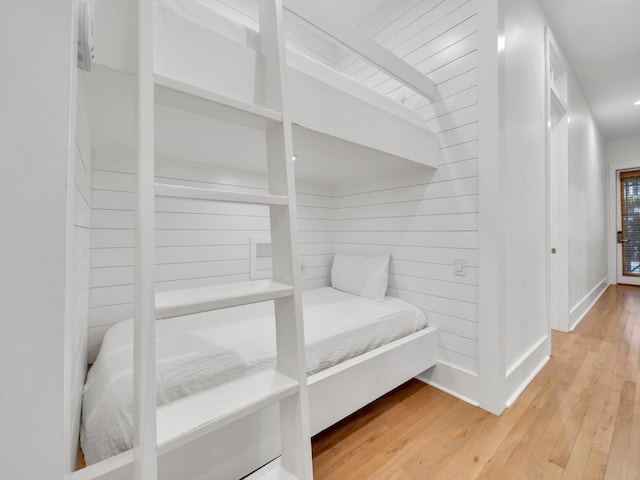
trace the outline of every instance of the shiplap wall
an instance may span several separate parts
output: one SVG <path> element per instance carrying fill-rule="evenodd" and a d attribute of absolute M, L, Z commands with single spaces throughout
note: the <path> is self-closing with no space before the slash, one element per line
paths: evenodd
<path fill-rule="evenodd" d="M 79 433 L 81 404 L 87 364 L 88 319 L 89 301 L 91 213 L 91 181 L 92 165 L 91 140 L 89 131 L 86 75 L 79 73 L 78 84 L 74 168 L 73 176 L 74 180 L 72 199 L 74 212 L 72 229 L 73 233 L 72 242 L 73 264 L 71 283 L 72 294 L 71 313 L 68 318 L 71 323 L 67 329 L 71 352 L 73 374 L 71 380 L 71 408 L 70 440 L 75 443 Z M 77 450 L 72 448 L 72 453 Z"/>
<path fill-rule="evenodd" d="M 192 200 L 159 198 L 156 202 L 156 290 L 161 291 L 250 280 L 250 238 L 269 238 L 268 207 Z M 109 326 L 133 315 L 133 232 L 134 222 L 133 163 L 130 158 L 110 152 L 95 152 L 93 169 L 91 253 L 92 257 L 89 321 L 89 361 L 95 360 L 104 334 Z M 333 255 L 333 234 L 332 229 L 333 197 L 309 188 L 308 193 L 299 193 L 297 197 L 299 224 L 300 262 L 304 267 L 302 279 L 303 289 L 329 285 L 330 266 Z M 156 177 L 158 182 L 258 193 L 266 193 L 264 175 L 175 161 L 159 160 L 156 166 Z"/>
<path fill-rule="evenodd" d="M 403 101 L 420 112 L 431 130 L 439 136 L 444 162 L 429 181 L 417 184 L 409 182 L 398 188 L 362 188 L 336 197 L 336 251 L 392 251 L 389 294 L 416 304 L 427 313 L 431 325 L 438 327 L 440 338 L 438 354 L 439 363 L 429 379 L 432 383 L 472 400 L 477 399 L 478 345 L 478 183 L 477 0 L 407 0 L 391 4 L 363 28 L 378 41 L 433 80 L 437 86 L 437 97 L 430 103 L 353 56 L 347 55 L 338 62 L 342 71 L 384 94 Z M 455 256 L 467 259 L 467 276 L 455 276 L 452 267 Z"/>
<path fill-rule="evenodd" d="M 392 251 L 389 293 L 424 308 L 431 324 L 440 328 L 439 364 L 429 377 L 430 382 L 470 400 L 477 398 L 478 344 L 478 223 L 477 0 L 401 0 L 388 5 L 361 27 L 434 81 L 437 86 L 437 97 L 431 103 L 352 56 L 344 54 L 337 64 L 340 70 L 384 94 L 397 99 L 416 109 L 439 137 L 444 162 L 429 180 L 408 182 L 394 187 L 353 184 L 352 191 L 317 195 L 299 194 L 299 222 L 304 284 L 306 288 L 328 285 L 333 250 L 365 252 Z M 204 206 L 185 201 L 163 200 L 158 203 L 157 223 L 158 233 L 157 268 L 158 290 L 198 286 L 204 283 L 240 281 L 249 278 L 249 238 L 268 234 L 267 211 L 245 206 Z M 103 152 L 94 157 L 90 331 L 90 359 L 94 359 L 107 326 L 132 314 L 132 162 Z M 157 164 L 160 181 L 223 188 L 246 188 L 256 192 L 264 187 L 263 180 L 249 174 L 188 166 L 165 161 Z M 455 257 L 467 259 L 467 276 L 454 276 L 452 264 Z"/>

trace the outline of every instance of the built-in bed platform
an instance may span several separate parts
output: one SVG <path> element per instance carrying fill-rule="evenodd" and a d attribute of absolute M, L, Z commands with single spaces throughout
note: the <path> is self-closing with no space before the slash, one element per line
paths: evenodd
<path fill-rule="evenodd" d="M 262 129 L 281 120 L 281 114 L 271 107 L 265 92 L 264 79 L 266 62 L 259 46 L 259 34 L 248 27 L 238 24 L 206 7 L 206 2 L 193 1 L 163 0 L 154 3 L 154 69 L 156 76 L 156 101 L 160 104 Z M 364 148 L 358 156 L 382 158 L 395 163 L 397 168 L 411 167 L 411 163 L 434 168 L 440 163 L 437 137 L 425 127 L 424 121 L 417 112 L 314 59 L 288 47 L 287 52 L 288 74 L 288 91 L 292 113 L 291 121 L 296 128 L 325 137 L 323 143 L 347 143 Z M 104 21 L 96 26 L 98 40 L 112 40 L 106 52 L 96 51 L 97 75 L 101 74 L 101 66 L 125 71 L 128 61 L 123 47 L 128 47 L 127 32 Z M 112 9 L 108 17 L 114 22 L 124 14 L 121 0 L 99 4 L 100 10 Z M 303 133 L 297 143 L 294 129 L 294 147 L 302 152 L 306 147 Z"/>
<path fill-rule="evenodd" d="M 160 478 L 174 478 L 176 472 L 170 461 L 181 451 L 192 459 L 205 455 L 207 463 L 181 464 L 181 472 L 193 468 L 191 479 L 205 473 L 213 478 L 238 478 L 279 456 L 277 408 L 259 410 L 279 392 L 284 396 L 296 384 L 275 370 L 275 330 L 272 304 L 263 302 L 226 309 L 158 320 L 156 337 L 157 351 L 158 448 L 161 455 Z M 315 434 L 435 364 L 436 329 L 428 327 L 424 313 L 410 304 L 390 297 L 379 302 L 327 287 L 303 292 L 311 432 Z M 132 445 L 133 327 L 130 319 L 112 327 L 105 337 L 101 352 L 87 379 L 83 411 L 83 448 L 88 464 L 109 458 L 116 463 Z M 203 292 L 172 292 L 164 307 L 165 311 L 181 311 Z M 265 398 L 256 401 L 256 390 L 262 382 L 265 386 Z M 124 478 L 124 471 L 117 470 L 105 478 Z M 253 409 L 254 415 L 235 422 L 247 409 Z M 245 385 L 248 381 L 253 389 L 249 397 Z M 223 390 L 215 387 L 225 383 Z M 230 412 L 238 411 L 236 419 Z"/>
<path fill-rule="evenodd" d="M 261 52 L 256 32 L 214 14 L 208 16 L 213 22 L 195 22 L 162 2 L 154 5 L 154 63 L 156 114 L 156 155 L 163 152 L 162 122 L 171 123 L 174 112 L 188 112 L 190 126 L 198 127 L 198 118 L 209 118 L 262 132 L 282 124 L 282 115 L 266 95 L 264 66 L 268 63 Z M 286 397 L 299 385 L 275 370 L 268 368 L 230 382 L 221 390 L 217 386 L 158 407 L 158 474 L 161 479 L 188 478 L 239 479 L 280 455 L 278 396 Z M 397 168 L 431 170 L 439 164 L 437 139 L 424 125 L 419 115 L 400 104 L 305 56 L 287 49 L 287 90 L 291 107 L 294 153 L 307 148 L 327 157 L 341 150 L 365 171 L 367 159 L 390 163 Z M 437 337 L 435 329 L 426 327 L 368 350 L 310 375 L 308 381 L 312 435 L 320 431 L 435 364 Z M 107 106 L 107 113 L 101 121 L 108 122 L 114 145 L 130 135 L 131 126 L 125 122 L 113 122 L 114 105 L 119 101 L 128 109 L 132 103 L 121 92 L 131 91 L 134 83 L 130 46 L 135 43 L 127 24 L 130 18 L 129 0 L 98 0 L 96 31 L 97 50 L 94 77 L 96 84 L 105 88 L 97 98 Z M 123 452 L 73 474 L 73 479 L 123 479 L 132 477 L 132 453 L 124 444 Z M 175 150 L 187 153 L 194 152 L 194 146 L 187 134 L 170 139 Z M 277 205 L 281 198 L 251 195 L 233 200 Z M 208 412 L 201 418 L 199 404 L 217 404 L 222 414 L 218 417 Z M 268 298 L 291 294 L 268 282 L 264 288 Z M 261 301 L 259 288 L 239 300 L 237 304 Z M 174 300 L 164 302 L 164 308 L 183 315 Z M 249 156 L 244 169 L 261 171 Z M 251 394 L 246 397 L 245 381 L 251 381 Z M 213 129 L 212 151 L 218 153 Z M 336 164 L 327 161 L 326 168 L 336 169 Z M 296 164 L 296 177 L 304 167 Z M 110 354 L 100 352 L 100 362 Z M 123 90 L 113 86 L 120 83 L 126 84 Z M 178 305 L 193 304 L 192 299 Z M 160 294 L 156 304 L 163 304 Z"/>

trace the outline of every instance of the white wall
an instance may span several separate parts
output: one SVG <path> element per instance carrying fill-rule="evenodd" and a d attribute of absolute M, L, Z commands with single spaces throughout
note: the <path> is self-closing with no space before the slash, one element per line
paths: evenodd
<path fill-rule="evenodd" d="M 604 140 L 595 121 L 575 75 L 570 71 L 568 75 L 569 155 L 569 283 L 570 329 L 574 327 L 608 283 L 607 225 L 607 206 L 608 202 L 607 181 L 607 166 L 604 148 Z"/>
<path fill-rule="evenodd" d="M 546 204 L 545 109 L 544 28 L 546 20 L 536 0 L 510 0 L 503 2 L 504 34 L 505 38 L 503 106 L 505 131 L 504 136 L 505 159 L 502 164 L 504 209 L 505 275 L 504 283 L 505 351 L 507 386 L 506 400 L 521 386 L 536 365 L 529 365 L 529 358 L 538 352 L 532 351 L 545 338 L 548 343 L 550 333 L 546 318 Z"/>
<path fill-rule="evenodd" d="M 0 118 L 1 169 L 0 184 L 2 231 L 0 242 L 2 277 L 0 291 L 3 333 L 0 337 L 0 375 L 2 382 L 0 397 L 0 479 L 60 480 L 67 471 L 68 452 L 64 442 L 67 416 L 65 401 L 68 397 L 65 346 L 65 324 L 70 308 L 66 301 L 66 285 L 71 263 L 66 253 L 70 232 L 67 183 L 72 174 L 71 166 L 75 105 L 74 2 L 40 0 L 28 1 L 5 1 L 0 4 L 0 55 L 4 66 L 0 86 L 4 93 Z"/>
<path fill-rule="evenodd" d="M 640 165 L 640 136 L 619 140 L 606 142 L 606 159 L 609 164 L 630 163 L 634 162 L 638 165 Z"/>
<path fill-rule="evenodd" d="M 477 322 L 478 228 L 477 173 L 478 165 L 477 66 L 477 0 L 402 0 L 386 7 L 381 13 L 367 20 L 361 27 L 434 81 L 439 89 L 435 101 L 429 102 L 352 56 L 341 56 L 338 63 L 339 69 L 378 91 L 415 107 L 439 138 L 443 163 L 434 175 L 395 181 L 396 190 L 389 191 L 389 178 L 364 182 L 355 181 L 337 193 L 335 207 L 337 244 L 357 249 L 374 248 L 392 249 L 398 258 L 391 278 L 393 294 L 418 301 L 441 329 L 440 365 L 431 373 L 431 382 L 473 401 L 477 396 Z M 98 137 L 109 137 L 102 132 L 94 136 L 98 140 L 94 171 L 93 211 L 90 357 L 94 358 L 107 325 L 131 315 L 131 247 L 123 240 L 129 241 L 132 214 L 124 183 L 132 170 L 106 149 L 127 147 L 126 133 L 103 144 Z M 164 246 L 159 248 L 158 289 L 187 287 L 210 281 L 236 281 L 247 278 L 248 234 L 226 220 L 224 227 L 236 236 L 222 247 Z M 333 196 L 320 196 L 301 198 L 300 223 L 303 253 L 309 251 L 305 273 L 318 277 L 316 282 L 305 281 L 306 286 L 327 283 L 333 243 L 325 243 L 332 235 Z M 250 222 L 244 217 L 242 227 L 264 234 L 268 227 L 264 213 L 257 213 Z M 453 257 L 466 258 L 469 267 L 467 276 L 453 278 Z M 197 265 L 210 270 L 196 276 L 190 270 L 198 255 L 213 255 L 207 265 Z M 158 144 L 159 155 L 168 150 L 168 158 L 190 158 L 163 145 L 168 135 L 163 135 Z M 116 109 L 116 102 L 109 102 L 102 131 L 110 130 L 110 111 Z M 252 15 L 245 1 L 236 4 L 244 21 Z M 126 65 L 127 61 L 110 58 L 106 50 L 101 60 L 110 65 Z M 159 213 L 158 222 L 173 222 L 178 213 Z M 101 31 L 97 25 L 96 38 L 115 34 L 118 30 Z M 413 223 L 406 220 L 414 211 L 420 215 Z M 320 46 L 314 45 L 319 55 L 330 55 Z M 213 4 L 219 9 L 230 3 L 223 0 Z M 105 2 L 98 2 L 95 10 L 105 9 Z M 183 226 L 188 216 L 180 214 Z M 127 114 L 118 122 L 124 126 Z M 183 178 L 195 180 L 197 175 Z"/>
<path fill-rule="evenodd" d="M 439 327 L 440 342 L 437 367 L 424 376 L 424 380 L 472 402 L 477 402 L 478 346 L 478 117 L 477 2 L 461 0 L 426 0 L 421 2 L 403 1 L 395 3 L 362 27 L 378 41 L 433 80 L 437 86 L 437 97 L 431 103 L 352 56 L 346 56 L 338 63 L 343 71 L 378 91 L 414 107 L 425 119 L 428 127 L 438 136 L 444 161 L 428 178 L 413 178 L 390 185 L 389 179 L 383 179 L 376 185 L 353 185 L 350 192 L 340 192 L 336 198 L 336 250 L 373 251 L 391 251 L 392 257 L 389 294 L 414 303 L 427 312 L 430 324 Z M 468 266 L 466 277 L 453 275 L 453 257 L 465 258 Z"/>
<path fill-rule="evenodd" d="M 529 382 L 548 357 L 550 350 L 550 328 L 547 317 L 546 268 L 547 254 L 547 170 L 545 146 L 546 113 L 545 108 L 545 47 L 544 30 L 547 18 L 536 0 L 509 0 L 500 2 L 499 16 L 501 24 L 499 32 L 505 39 L 501 66 L 500 123 L 503 154 L 495 180 L 495 187 L 503 197 L 501 228 L 497 231 L 495 241 L 504 244 L 503 284 L 495 293 L 502 305 L 505 384 L 499 399 L 509 405 Z M 568 106 L 571 122 L 569 128 L 569 185 L 565 185 L 569 196 L 569 249 L 570 267 L 569 278 L 558 280 L 570 282 L 570 301 L 574 311 L 582 304 L 589 308 L 593 292 L 599 293 L 606 270 L 606 179 L 601 136 L 575 77 L 569 71 Z"/>
<path fill-rule="evenodd" d="M 160 198 L 156 202 L 156 290 L 162 291 L 249 280 L 250 238 L 270 238 L 268 208 L 263 206 L 226 204 L 193 200 Z M 134 165 L 129 156 L 97 150 L 94 155 L 91 226 L 91 271 L 89 349 L 89 362 L 95 360 L 104 334 L 110 325 L 133 315 L 133 225 L 134 212 L 133 177 Z M 303 289 L 329 285 L 330 266 L 333 254 L 333 197 L 316 189 L 300 187 L 304 192 L 297 195 L 299 221 L 300 263 L 304 264 Z M 159 182 L 211 188 L 264 193 L 266 184 L 265 175 L 186 162 L 159 160 L 156 165 L 156 177 Z"/>

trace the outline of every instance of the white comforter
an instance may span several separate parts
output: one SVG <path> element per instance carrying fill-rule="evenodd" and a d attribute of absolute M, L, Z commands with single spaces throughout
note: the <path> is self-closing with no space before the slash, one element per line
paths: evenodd
<path fill-rule="evenodd" d="M 157 401 L 160 405 L 206 389 L 246 374 L 275 366 L 275 327 L 272 301 L 158 321 L 156 325 L 157 363 Z M 388 297 L 381 303 L 348 294 L 328 287 L 303 292 L 307 373 L 312 374 L 419 330 L 427 326 L 423 311 L 402 301 Z M 133 400 L 132 320 L 127 320 L 111 327 L 104 338 L 100 353 L 88 377 L 84 391 L 81 436 L 81 442 L 87 465 L 132 448 Z"/>

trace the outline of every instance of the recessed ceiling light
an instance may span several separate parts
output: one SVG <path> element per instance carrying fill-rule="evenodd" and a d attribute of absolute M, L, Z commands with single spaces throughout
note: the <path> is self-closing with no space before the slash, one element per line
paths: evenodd
<path fill-rule="evenodd" d="M 295 161 L 297 160 L 297 156 L 296 155 L 292 155 L 292 160 Z"/>
<path fill-rule="evenodd" d="M 634 106 L 640 106 L 640 100 L 639 100 L 635 102 L 634 101 Z"/>

